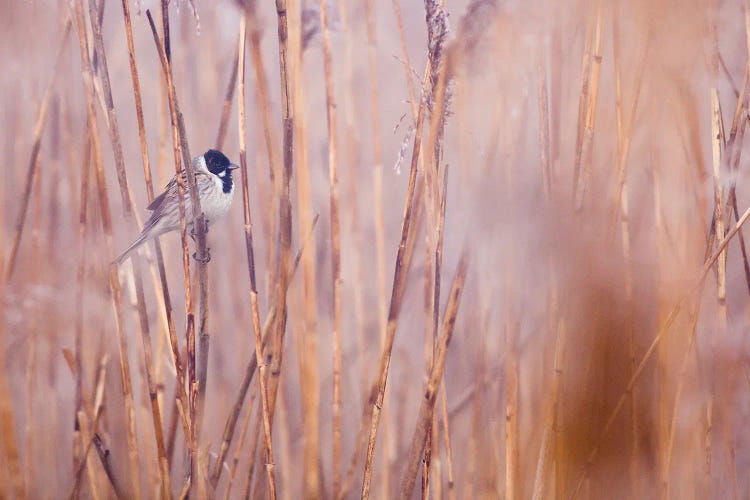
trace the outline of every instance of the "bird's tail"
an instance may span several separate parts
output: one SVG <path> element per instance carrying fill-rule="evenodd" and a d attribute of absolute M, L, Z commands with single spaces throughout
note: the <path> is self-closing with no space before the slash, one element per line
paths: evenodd
<path fill-rule="evenodd" d="M 129 258 L 133 252 L 137 250 L 140 246 L 148 240 L 148 234 L 142 233 L 130 246 L 113 261 L 113 265 L 114 264 L 119 266 Z"/>

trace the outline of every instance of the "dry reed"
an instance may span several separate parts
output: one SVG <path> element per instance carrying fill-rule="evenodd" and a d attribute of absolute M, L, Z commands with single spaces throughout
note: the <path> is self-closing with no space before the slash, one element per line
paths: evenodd
<path fill-rule="evenodd" d="M 747 462 L 747 327 L 750 274 L 744 225 L 750 217 L 745 173 L 750 82 L 750 0 L 633 1 L 626 8 L 614 0 L 416 2 L 293 0 L 220 2 L 210 8 L 187 2 L 156 1 L 161 20 L 123 0 L 121 9 L 104 9 L 104 2 L 78 0 L 69 4 L 7 3 L 0 37 L 6 62 L 2 144 L 8 166 L 0 176 L 0 458 L 0 497 L 67 497 L 323 498 L 376 497 L 427 498 L 747 497 L 750 483 L 741 471 Z M 185 233 L 165 236 L 119 269 L 109 265 L 118 247 L 138 233 L 144 207 L 165 180 L 181 169 L 190 173 L 180 189 L 191 197 L 198 228 L 195 245 Z M 226 218 L 211 227 L 211 263 L 187 145 L 196 153 L 216 146 L 238 162 L 236 203 Z"/>

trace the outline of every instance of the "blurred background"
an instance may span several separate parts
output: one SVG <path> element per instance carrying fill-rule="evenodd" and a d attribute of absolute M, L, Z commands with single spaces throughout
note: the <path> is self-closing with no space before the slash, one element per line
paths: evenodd
<path fill-rule="evenodd" d="M 290 182 L 292 257 L 302 251 L 286 295 L 286 319 L 272 436 L 276 491 L 283 498 L 357 498 L 362 487 L 366 451 L 357 435 L 370 429 L 371 393 L 383 351 L 420 105 L 425 109 L 417 185 L 409 237 L 414 256 L 399 268 L 407 274 L 396 326 L 372 469 L 372 497 L 495 498 L 739 498 L 748 496 L 750 382 L 747 344 L 750 280 L 742 232 L 730 232 L 750 204 L 745 172 L 750 6 L 742 0 L 411 1 L 328 0 L 340 220 L 341 323 L 335 324 L 324 31 L 318 1 L 288 0 L 290 94 L 294 128 L 294 161 Z M 152 246 L 138 267 L 123 266 L 114 280 L 123 288 L 120 320 L 109 264 L 138 234 L 127 218 L 109 125 L 115 115 L 133 210 L 143 222 L 148 201 L 122 4 L 130 9 L 135 64 L 140 84 L 146 150 L 157 195 L 175 172 L 167 86 L 145 10 L 149 9 L 163 38 L 162 4 L 155 2 L 1 1 L 0 32 L 3 166 L 0 170 L 0 497 L 23 498 L 165 496 L 146 370 L 151 373 L 166 451 L 171 496 L 184 491 L 188 447 L 175 397 L 177 381 L 159 272 Z M 241 19 L 246 15 L 245 106 L 248 187 L 260 321 L 278 325 L 279 197 L 282 192 L 282 88 L 275 2 L 171 1 L 168 6 L 172 75 L 193 157 L 215 147 L 239 163 L 237 58 Z M 209 476 L 215 470 L 225 429 L 255 347 L 242 201 L 242 177 L 237 170 L 234 207 L 208 232 L 210 336 L 205 405 L 195 456 Z M 253 377 L 219 476 L 190 494 L 237 498 L 269 496 L 258 380 Z M 402 487 L 419 410 L 447 316 L 449 292 L 463 254 L 469 264 L 427 440 L 414 491 Z M 187 325 L 180 234 L 161 237 L 173 324 L 183 360 Z M 334 331 L 341 332 L 341 433 L 334 433 Z M 99 10 L 106 65 L 95 51 L 89 6 Z M 79 42 L 82 32 L 95 77 L 88 80 Z M 106 67 L 111 83 L 112 111 L 101 76 Z M 85 24 L 69 23 L 79 4 Z M 139 272 L 143 282 L 143 301 L 136 294 Z M 86 116 L 91 101 L 97 124 Z"/>

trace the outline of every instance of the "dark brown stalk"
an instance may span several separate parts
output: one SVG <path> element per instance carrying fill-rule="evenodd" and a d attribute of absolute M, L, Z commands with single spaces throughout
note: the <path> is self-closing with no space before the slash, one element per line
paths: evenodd
<path fill-rule="evenodd" d="M 251 382 L 258 366 L 257 351 L 252 353 L 245 370 L 245 374 L 240 386 L 237 397 L 228 417 L 225 426 L 222 441 L 211 479 L 213 487 L 216 487 L 220 478 L 223 467 L 223 463 L 234 435 L 236 424 L 240 414 L 242 406 Z M 275 320 L 275 309 L 272 308 L 269 312 L 263 328 L 261 347 L 262 352 L 266 350 L 268 342 L 268 333 Z"/>
<path fill-rule="evenodd" d="M 444 315 L 442 329 L 435 356 L 435 361 L 430 372 L 424 392 L 424 398 L 421 403 L 415 428 L 408 454 L 406 469 L 402 478 L 400 489 L 400 499 L 406 499 L 411 498 L 427 436 L 433 417 L 437 397 L 443 375 L 447 350 L 454 330 L 456 318 L 468 267 L 468 262 L 465 252 L 460 259 L 450 292 Z"/>
<path fill-rule="evenodd" d="M 279 254 L 276 299 L 277 314 L 276 333 L 273 343 L 270 376 L 270 384 L 268 393 L 269 403 L 268 407 L 270 423 L 272 424 L 282 362 L 283 352 L 283 342 L 286 328 L 287 304 L 287 293 L 290 280 L 292 222 L 290 193 L 291 187 L 291 180 L 294 164 L 294 129 L 293 106 L 291 101 L 292 87 L 289 77 L 288 13 L 286 0 L 276 0 L 278 27 L 279 58 L 282 110 L 283 142 L 283 164 L 278 204 L 279 226 Z M 272 497 L 275 498 L 275 491 L 271 491 Z"/>
<path fill-rule="evenodd" d="M 263 342 L 261 330 L 256 279 L 251 217 L 249 205 L 249 192 L 245 138 L 246 134 L 245 123 L 245 68 L 246 24 L 248 15 L 245 11 L 241 19 L 238 55 L 238 127 L 240 151 L 239 155 L 242 180 L 243 207 L 245 242 L 250 283 L 250 297 L 255 347 L 255 360 L 263 360 Z M 276 495 L 271 427 L 271 412 L 269 404 L 267 365 L 265 361 L 260 364 L 259 377 L 259 389 L 261 393 L 262 414 L 267 462 L 266 467 L 266 473 L 270 498 L 274 499 Z M 238 400 L 240 407 L 247 385 L 242 392 Z M 214 476 L 218 482 L 220 470 L 214 472 Z M 228 436 L 227 447 L 232 437 Z M 249 377 L 244 380 L 249 384 Z M 251 377 L 252 373 L 245 373 Z M 271 325 L 277 324 L 271 321 Z M 280 321 L 277 316 L 276 321 Z"/>
<path fill-rule="evenodd" d="M 112 220 L 107 192 L 101 149 L 98 134 L 98 123 L 95 106 L 95 98 L 94 78 L 86 35 L 86 28 L 83 10 L 83 2 L 80 0 L 75 3 L 74 13 L 78 35 L 81 61 L 83 69 L 82 75 L 86 94 L 89 135 L 91 141 L 99 199 L 100 212 L 108 255 L 115 256 L 112 229 Z M 115 267 L 109 267 L 109 282 L 115 314 L 119 350 L 122 388 L 125 402 L 127 441 L 130 472 L 130 483 L 133 487 L 132 493 L 135 498 L 140 498 L 140 477 L 138 465 L 138 452 L 135 413 L 132 391 L 127 341 L 124 329 L 124 320 L 122 306 L 122 292 Z M 96 12 L 94 18 L 98 19 Z"/>
<path fill-rule="evenodd" d="M 94 438 L 85 437 L 87 444 L 82 453 L 80 461 L 73 471 L 73 484 L 70 495 L 67 497 L 72 500 L 80 497 L 80 491 L 83 474 L 84 469 L 92 470 L 88 459 L 89 453 L 94 444 Z M 95 428 L 102 412 L 98 411 L 96 415 L 92 417 L 92 428 Z M 88 428 L 88 424 L 85 423 L 85 416 L 83 410 L 77 414 L 76 418 L 80 418 L 84 426 Z M 92 497 L 93 495 L 94 482 L 92 480 Z M 82 434 L 89 434 L 89 432 L 82 432 Z M 82 431 L 87 431 L 90 429 L 82 429 Z"/>
<path fill-rule="evenodd" d="M 120 499 L 127 498 L 120 486 L 110 460 L 110 451 L 104 445 L 101 438 L 98 434 L 95 434 L 92 441 L 103 468 L 117 498 Z"/>
<path fill-rule="evenodd" d="M 251 439 L 249 445 L 249 463 L 246 478 L 247 480 L 244 495 L 244 500 L 250 500 L 252 488 L 252 480 L 254 473 L 257 455 L 258 455 L 258 445 L 261 427 L 262 418 L 262 409 L 259 405 L 256 412 L 255 426 L 251 434 Z"/>
<path fill-rule="evenodd" d="M 147 144 L 139 77 L 136 63 L 129 6 L 128 0 L 122 0 L 123 14 L 129 53 L 129 59 L 138 126 L 142 161 L 147 198 L 150 203 L 154 198 L 154 192 Z M 177 385 L 183 389 L 184 396 L 184 367 L 180 358 L 172 309 L 171 300 L 162 250 L 159 239 L 153 241 L 160 281 L 169 338 L 172 349 L 173 362 L 177 373 Z M 163 443 L 157 443 L 159 453 L 163 452 L 166 454 L 158 456 L 161 462 L 166 458 L 168 463 L 160 463 L 162 469 L 166 467 L 166 471 L 161 471 L 162 480 L 169 482 L 169 457 Z M 154 379 L 150 376 L 151 380 L 149 384 L 150 398 L 154 391 Z M 158 401 L 152 400 L 152 411 L 159 411 Z M 167 491 L 170 491 L 169 484 L 165 484 Z M 187 429 L 187 422 L 183 422 L 184 428 Z M 136 269 L 136 275 L 140 274 Z M 146 366 L 152 366 L 148 362 Z M 151 358 L 150 352 L 147 357 Z"/>
<path fill-rule="evenodd" d="M 89 0 L 89 14 L 96 51 L 99 63 L 99 75 L 102 86 L 107 113 L 110 139 L 114 153 L 117 175 L 122 201 L 125 219 L 129 228 L 135 234 L 137 230 L 128 182 L 118 125 L 112 94 L 107 61 L 99 18 L 98 6 L 96 0 Z M 157 452 L 159 463 L 159 473 L 163 497 L 169 497 L 171 489 L 163 435 L 161 412 L 157 396 L 157 390 L 153 378 L 152 345 L 140 267 L 136 259 L 134 263 L 134 277 L 144 353 L 144 359 L 147 385 L 150 399 Z M 141 135 L 141 147 L 145 148 L 145 136 Z M 123 342 L 123 347 L 127 354 L 127 344 Z M 134 60 L 131 60 L 131 71 L 134 66 Z M 139 122 L 143 122 L 142 112 Z"/>
<path fill-rule="evenodd" d="M 191 466 L 191 475 L 190 486 L 197 485 L 199 494 L 205 489 L 205 478 L 195 476 L 194 472 L 202 470 L 198 465 L 198 443 L 202 408 L 205 395 L 206 363 L 208 347 L 208 309 L 207 298 L 208 282 L 207 269 L 208 253 L 206 243 L 206 221 L 201 209 L 193 167 L 186 137 L 184 123 L 180 110 L 173 81 L 171 64 L 165 46 L 160 41 L 149 11 L 147 11 L 155 42 L 167 83 L 167 87 L 173 136 L 176 178 L 181 179 L 180 172 L 184 169 L 187 175 L 189 194 L 191 199 L 193 227 L 196 241 L 196 255 L 199 286 L 199 300 L 201 348 L 200 359 L 196 364 L 195 349 L 195 316 L 190 277 L 189 256 L 188 252 L 185 209 L 182 196 L 184 186 L 178 181 L 181 222 L 181 231 L 186 309 L 186 332 L 188 351 L 188 396 L 189 408 L 182 408 L 189 416 L 190 428 L 186 438 L 189 450 Z M 168 27 L 168 12 L 163 1 L 162 15 L 165 26 L 165 44 L 167 39 Z M 196 375 L 196 365 L 202 368 L 201 373 Z"/>
<path fill-rule="evenodd" d="M 424 120 L 424 101 L 421 99 L 416 125 L 416 130 L 405 203 L 401 235 L 395 263 L 394 278 L 385 339 L 380 358 L 376 378 L 371 390 L 367 403 L 372 409 L 363 483 L 362 492 L 362 498 L 368 498 L 372 476 L 372 469 L 378 426 L 385 390 L 392 349 L 406 283 L 407 270 L 404 265 L 407 256 L 405 252 L 407 247 L 406 243 L 410 232 L 414 207 L 413 203 L 416 181 L 418 160 L 421 144 L 421 131 Z M 430 75 L 428 70 L 425 75 Z M 426 78 L 424 83 L 430 80 Z"/>
<path fill-rule="evenodd" d="M 177 374 L 176 393 L 176 405 L 184 411 L 178 411 L 180 416 L 186 441 L 189 441 L 191 422 L 188 415 L 185 411 L 189 406 L 186 384 L 185 364 L 183 364 L 173 321 L 169 329 L 170 345 Z M 165 307 L 169 308 L 169 319 L 171 316 L 171 302 L 168 288 L 165 285 L 167 281 L 160 244 L 155 245 L 159 266 L 159 270 L 165 302 Z M 171 80 L 171 76 L 167 71 L 166 61 L 154 22 L 148 9 L 146 12 L 162 65 L 162 69 L 167 76 L 167 80 Z M 185 232 L 183 227 L 182 235 L 183 260 L 184 268 L 186 260 L 184 252 L 186 248 Z M 179 163 L 179 147 L 175 147 L 174 151 L 176 164 Z M 184 206 L 181 202 L 180 207 L 181 216 L 184 220 Z M 186 277 L 186 283 L 189 289 L 189 268 Z M 176 135 L 173 133 L 173 148 L 176 142 Z M 168 447 L 170 457 L 174 447 Z M 169 442 L 173 442 L 171 431 Z M 186 351 L 183 357 L 188 358 Z"/>
<path fill-rule="evenodd" d="M 326 0 L 320 0 L 320 15 L 323 38 L 323 54 L 327 110 L 330 207 L 331 242 L 331 258 L 333 297 L 333 405 L 332 411 L 333 429 L 332 459 L 333 467 L 333 496 L 337 496 L 341 488 L 341 434 L 341 414 L 342 410 L 341 391 L 342 363 L 342 344 L 343 340 L 341 328 L 341 243 L 338 186 L 336 104 L 334 99 L 333 68 Z"/>
<path fill-rule="evenodd" d="M 15 231 L 7 261 L 4 270 L 5 282 L 9 280 L 12 275 L 15 265 L 17 254 L 23 231 L 32 188 L 34 181 L 38 164 L 38 158 L 41 146 L 41 141 L 47 118 L 51 96 L 56 78 L 60 71 L 60 67 L 63 61 L 63 57 L 71 29 L 71 21 L 69 16 L 65 23 L 62 36 L 56 57 L 50 82 L 45 90 L 36 119 L 34 127 L 32 148 L 29 161 L 26 170 L 26 180 L 15 225 Z M 14 478 L 20 477 L 14 474 Z"/>
<path fill-rule="evenodd" d="M 228 500 L 231 494 L 240 458 L 240 454 L 244 452 L 244 444 L 250 424 L 252 414 L 255 409 L 254 403 L 256 398 L 256 393 L 252 392 L 244 420 L 242 426 L 237 446 L 231 464 L 227 486 L 224 495 L 223 500 Z"/>
<path fill-rule="evenodd" d="M 354 449 L 343 481 L 339 499 L 347 497 L 349 490 L 353 484 L 355 469 L 359 463 L 358 459 L 364 452 L 368 442 L 371 421 L 374 409 L 373 402 L 377 402 L 377 380 L 369 388 L 362 412 L 359 430 L 356 437 Z M 419 183 L 414 189 L 413 202 L 416 211 L 413 215 L 412 225 L 413 229 L 408 236 L 403 254 L 402 271 L 408 276 L 410 270 L 418 233 L 424 218 L 423 191 L 423 184 Z M 398 420 L 396 427 L 401 427 Z"/>

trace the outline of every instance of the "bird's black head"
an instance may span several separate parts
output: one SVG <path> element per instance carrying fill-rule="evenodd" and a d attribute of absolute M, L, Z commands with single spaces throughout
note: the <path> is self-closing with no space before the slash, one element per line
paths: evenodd
<path fill-rule="evenodd" d="M 237 168 L 237 165 L 231 163 L 227 157 L 221 151 L 210 149 L 203 156 L 207 167 L 210 172 L 218 176 L 223 181 L 223 191 L 228 194 L 232 188 L 232 182 L 231 171 Z"/>

